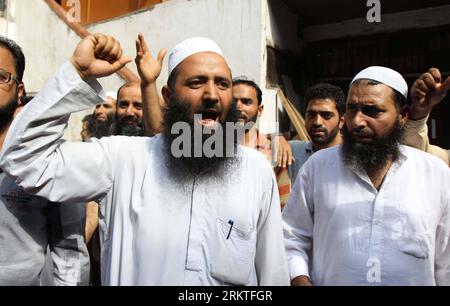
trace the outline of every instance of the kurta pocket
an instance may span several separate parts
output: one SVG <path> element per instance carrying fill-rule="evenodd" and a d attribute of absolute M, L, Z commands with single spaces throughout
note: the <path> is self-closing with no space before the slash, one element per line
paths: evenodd
<path fill-rule="evenodd" d="M 217 219 L 216 224 L 216 239 L 214 243 L 211 261 L 211 276 L 226 283 L 237 285 L 245 285 L 249 283 L 254 266 L 254 261 L 256 245 L 256 231 L 253 229 L 245 230 L 235 225 L 232 226 L 223 220 Z"/>
<path fill-rule="evenodd" d="M 399 219 L 399 236 L 397 240 L 397 244 L 399 249 L 404 253 L 420 259 L 426 259 L 430 256 L 431 250 L 431 236 L 427 232 L 426 227 L 426 223 L 425 219 L 427 216 L 418 213 L 412 212 L 406 212 L 402 213 Z"/>

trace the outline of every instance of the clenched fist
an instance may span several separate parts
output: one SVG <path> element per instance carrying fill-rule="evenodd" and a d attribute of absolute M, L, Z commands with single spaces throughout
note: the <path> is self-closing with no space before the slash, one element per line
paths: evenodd
<path fill-rule="evenodd" d="M 434 106 L 443 100 L 450 88 L 450 76 L 444 82 L 440 72 L 437 68 L 430 68 L 429 71 L 421 75 L 414 83 L 411 89 L 411 99 L 412 103 L 410 113 L 411 119 L 415 120 L 425 118 L 430 113 Z"/>
<path fill-rule="evenodd" d="M 116 72 L 133 60 L 131 58 L 123 56 L 123 52 L 119 42 L 111 36 L 100 34 L 94 34 L 86 37 L 78 44 L 70 60 L 73 65 L 79 74 L 83 79 L 92 78 L 98 78 L 108 76 Z"/>

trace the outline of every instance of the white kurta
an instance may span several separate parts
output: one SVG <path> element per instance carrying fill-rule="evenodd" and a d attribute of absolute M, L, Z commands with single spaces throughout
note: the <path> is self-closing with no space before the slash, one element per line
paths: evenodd
<path fill-rule="evenodd" d="M 450 222 L 450 170 L 443 162 L 430 155 L 409 147 L 401 146 L 401 156 L 390 168 L 379 191 L 376 190 L 366 174 L 352 172 L 346 168 L 341 159 L 341 146 L 318 151 L 306 162 L 300 170 L 290 199 L 283 211 L 285 241 L 291 279 L 300 275 L 309 275 L 315 285 L 368 285 L 372 284 L 391 285 L 450 285 L 450 246 L 449 242 Z"/>
<path fill-rule="evenodd" d="M 269 165 L 260 153 L 246 148 L 240 148 L 240 166 L 218 180 L 206 180 L 201 177 L 183 186 L 178 186 L 170 181 L 164 158 L 162 137 L 115 137 L 95 139 L 87 143 L 69 143 L 61 140 L 67 118 L 66 113 L 90 107 L 102 101 L 95 90 L 81 80 L 70 64 L 66 63 L 40 94 L 22 111 L 22 115 L 15 120 L 6 139 L 1 164 L 5 171 L 17 179 L 18 183 L 29 191 L 54 201 L 75 201 L 102 200 L 106 234 L 102 257 L 103 283 L 107 285 L 220 285 L 224 284 L 263 285 L 288 285 L 289 281 L 283 239 L 279 198 L 274 175 Z M 230 219 L 235 223 L 230 232 Z M 98 84 L 90 83 L 96 89 Z"/>

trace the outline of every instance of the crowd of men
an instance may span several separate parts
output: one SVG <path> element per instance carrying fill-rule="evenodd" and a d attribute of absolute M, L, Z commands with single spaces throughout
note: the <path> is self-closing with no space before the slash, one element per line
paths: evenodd
<path fill-rule="evenodd" d="M 168 53 L 168 81 L 158 94 L 156 82 L 163 66 L 165 50 L 153 57 L 142 35 L 136 39 L 136 63 L 141 83 L 126 83 L 115 92 L 106 94 L 96 79 L 111 75 L 132 61 L 123 52 L 118 41 L 110 35 L 94 34 L 82 39 L 69 59 L 30 102 L 26 99 L 24 83 L 25 57 L 16 42 L 0 36 L 0 285 L 294 285 L 450 285 L 450 151 L 429 144 L 426 123 L 431 110 L 444 99 L 450 87 L 450 78 L 445 79 L 434 67 L 420 76 L 410 89 L 400 73 L 386 67 L 373 66 L 361 70 L 352 80 L 347 93 L 332 84 L 319 83 L 305 91 L 305 127 L 312 141 L 285 140 L 282 136 L 263 135 L 258 128 L 258 120 L 264 110 L 262 91 L 256 83 L 244 77 L 235 78 L 219 46 L 209 38 L 195 37 L 182 41 Z M 63 136 L 70 114 L 91 108 L 95 111 L 83 119 L 82 142 L 64 141 Z M 45 283 L 42 275 L 51 270 L 52 280 Z M 273 162 L 277 150 L 282 152 L 278 162 Z"/>

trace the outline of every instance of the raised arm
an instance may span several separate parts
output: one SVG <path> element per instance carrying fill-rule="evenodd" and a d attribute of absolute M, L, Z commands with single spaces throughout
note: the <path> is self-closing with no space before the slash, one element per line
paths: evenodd
<path fill-rule="evenodd" d="M 148 46 L 142 34 L 139 34 L 136 43 L 136 53 L 137 53 L 135 61 L 141 80 L 141 87 L 143 102 L 143 115 L 146 133 L 149 136 L 160 133 L 162 128 L 163 112 L 162 114 L 163 101 L 159 96 L 157 92 L 156 81 L 160 74 L 162 67 L 164 58 L 166 53 L 165 49 L 160 50 L 157 59 L 153 58 Z"/>
<path fill-rule="evenodd" d="M 99 77 L 110 75 L 132 60 L 122 56 L 122 50 L 119 43 L 112 37 L 100 34 L 95 34 L 87 37 L 79 43 L 70 61 L 66 62 L 40 92 L 20 113 L 13 122 L 6 137 L 0 157 L 0 167 L 7 173 L 14 178 L 17 183 L 29 192 L 49 199 L 54 202 L 62 202 L 71 200 L 80 202 L 103 195 L 110 188 L 112 181 L 111 157 L 106 144 L 99 141 L 91 143 L 72 143 L 61 140 L 67 124 L 70 113 L 89 108 L 104 100 L 100 84 L 95 79 Z"/>
<path fill-rule="evenodd" d="M 450 88 L 450 77 L 443 81 L 440 71 L 435 68 L 431 68 L 429 71 L 421 75 L 414 83 L 411 89 L 411 101 L 410 118 L 405 127 L 405 131 L 404 144 L 408 145 L 432 154 L 440 158 L 450 165 L 450 150 L 446 150 L 436 146 L 430 145 L 428 135 L 428 131 L 426 123 L 427 119 L 433 108 L 435 106 L 443 100 Z"/>
<path fill-rule="evenodd" d="M 450 76 L 443 83 L 440 71 L 436 68 L 430 68 L 429 71 L 421 75 L 414 83 L 411 89 L 411 103 L 410 118 L 413 120 L 417 120 L 422 119 L 428 116 L 434 107 L 436 105 L 442 101 L 450 88 Z"/>

